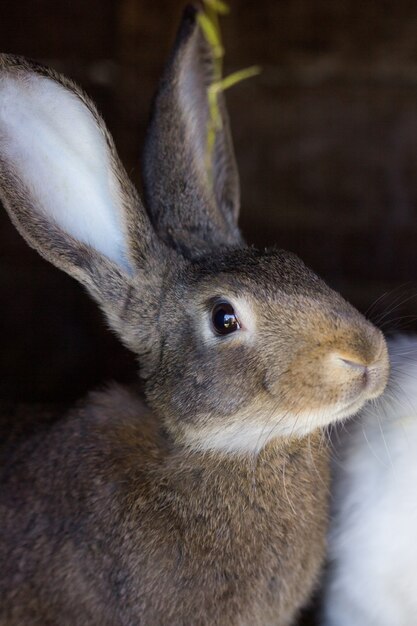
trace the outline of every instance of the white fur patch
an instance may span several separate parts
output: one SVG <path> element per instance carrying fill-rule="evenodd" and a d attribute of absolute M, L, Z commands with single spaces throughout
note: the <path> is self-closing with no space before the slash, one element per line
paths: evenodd
<path fill-rule="evenodd" d="M 365 408 L 360 418 L 351 424 L 335 438 L 338 450 L 334 465 L 333 518 L 329 540 L 331 566 L 328 577 L 324 622 L 325 626 L 411 626 L 417 623 L 417 543 L 415 539 L 417 527 L 417 339 L 399 337 L 389 343 L 392 365 L 391 383 L 381 400 Z"/>
<path fill-rule="evenodd" d="M 233 454 L 257 454 L 270 441 L 276 438 L 304 437 L 320 428 L 326 427 L 331 423 L 348 417 L 363 406 L 364 400 L 357 400 L 357 404 L 345 406 L 341 403 L 324 409 L 320 411 L 292 414 L 287 412 L 283 413 L 278 410 L 270 415 L 264 408 L 243 410 L 229 418 L 225 418 L 225 423 L 220 426 L 215 425 L 204 428 L 199 427 L 194 434 L 189 428 L 187 434 L 187 441 L 192 447 L 205 451 L 220 451 Z"/>
<path fill-rule="evenodd" d="M 256 454 L 266 445 L 270 438 L 271 427 L 268 428 L 254 421 L 249 424 L 238 424 L 228 425 L 221 428 L 209 428 L 199 431 L 194 438 L 190 432 L 187 441 L 194 449 L 204 451 L 212 451 L 223 452 L 233 454 Z"/>
<path fill-rule="evenodd" d="M 53 221 L 64 231 L 80 241 L 90 245 L 123 267 L 128 266 L 126 245 L 119 206 L 118 185 L 110 165 L 109 152 L 104 138 L 91 113 L 74 94 L 50 79 L 32 74 L 18 79 L 9 72 L 0 77 L 0 147 L 2 158 L 9 162 L 27 189 L 34 208 Z"/>

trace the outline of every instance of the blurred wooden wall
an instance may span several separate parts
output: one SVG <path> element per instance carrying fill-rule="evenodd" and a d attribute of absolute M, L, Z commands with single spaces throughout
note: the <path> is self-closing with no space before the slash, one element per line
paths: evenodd
<path fill-rule="evenodd" d="M 226 53 L 226 72 L 257 63 L 264 68 L 261 76 L 239 85 L 227 94 L 242 182 L 242 226 L 247 239 L 260 245 L 274 243 L 297 252 L 303 259 L 364 311 L 376 297 L 407 282 L 405 290 L 413 299 L 398 308 L 398 314 L 416 314 L 417 249 L 417 3 L 406 0 L 391 2 L 380 0 L 234 0 L 231 14 L 222 21 Z M 140 186 L 140 153 L 151 97 L 176 29 L 183 4 L 182 0 L 2 0 L 0 11 L 0 38 L 2 51 L 31 56 L 73 77 L 98 103 L 118 145 L 124 164 Z M 105 329 L 101 317 L 76 283 L 48 265 L 25 245 L 1 211 L 0 218 L 0 398 L 43 399 L 74 398 L 108 378 L 128 379 L 134 375 L 135 361 Z M 396 294 L 382 301 L 380 308 L 395 300 Z"/>

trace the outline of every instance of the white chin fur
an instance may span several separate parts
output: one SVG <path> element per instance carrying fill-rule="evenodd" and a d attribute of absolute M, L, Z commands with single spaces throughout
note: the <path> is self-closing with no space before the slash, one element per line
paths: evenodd
<path fill-rule="evenodd" d="M 118 207 L 118 184 L 111 168 L 108 149 L 103 135 L 91 113 L 76 96 L 51 79 L 32 75 L 24 77 L 5 73 L 0 80 L 0 144 L 2 153 L 27 189 L 37 210 L 79 241 L 87 243 L 112 260 L 126 268 L 127 260 L 122 221 Z"/>
<path fill-rule="evenodd" d="M 297 415 L 292 415 L 288 413 L 270 415 L 267 419 L 263 413 L 249 415 L 243 411 L 232 418 L 232 423 L 218 427 L 199 428 L 195 433 L 187 432 L 187 442 L 192 448 L 204 451 L 214 451 L 235 454 L 257 454 L 270 441 L 276 438 L 301 438 L 310 434 L 320 428 L 327 427 L 330 423 L 340 420 L 353 414 L 364 404 L 359 400 L 357 404 L 346 407 L 338 405 L 315 412 L 304 412 Z"/>
<path fill-rule="evenodd" d="M 380 401 L 366 407 L 360 416 L 339 433 L 334 442 L 337 449 L 334 462 L 333 519 L 329 538 L 330 568 L 326 593 L 324 625 L 329 626 L 349 626 L 353 624 L 363 626 L 412 626 L 417 623 L 417 544 L 415 540 L 417 519 L 417 339 L 399 337 L 388 343 L 392 364 L 391 379 L 386 392 Z"/>

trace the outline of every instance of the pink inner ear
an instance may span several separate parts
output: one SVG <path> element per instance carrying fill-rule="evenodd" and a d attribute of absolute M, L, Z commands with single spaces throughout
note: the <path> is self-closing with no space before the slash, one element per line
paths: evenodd
<path fill-rule="evenodd" d="M 110 163 L 110 154 L 102 132 L 92 114 L 75 94 L 51 79 L 34 74 L 16 75 L 6 72 L 0 75 L 0 155 L 17 174 L 28 194 L 28 200 L 35 211 L 39 211 L 48 219 L 54 222 L 65 232 L 82 242 L 87 243 L 104 255 L 124 268 L 129 270 L 127 245 L 119 198 L 121 191 Z"/>

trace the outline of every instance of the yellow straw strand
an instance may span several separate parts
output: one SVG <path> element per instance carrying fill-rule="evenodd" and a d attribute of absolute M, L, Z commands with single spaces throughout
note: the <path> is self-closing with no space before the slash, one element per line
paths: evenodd
<path fill-rule="evenodd" d="M 229 13 L 229 6 L 222 0 L 204 0 L 205 11 L 198 14 L 198 22 L 204 37 L 211 49 L 213 57 L 213 78 L 212 82 L 207 89 L 207 93 L 209 113 L 207 122 L 206 153 L 206 166 L 209 182 L 213 186 L 213 155 L 217 133 L 222 127 L 222 119 L 218 100 L 219 94 L 225 90 L 246 79 L 259 74 L 261 70 L 259 66 L 253 66 L 235 72 L 222 79 L 222 64 L 224 53 L 218 16 Z"/>
<path fill-rule="evenodd" d="M 242 81 L 257 75 L 261 72 L 261 66 L 250 66 L 250 67 L 234 72 L 226 77 L 220 81 L 219 90 L 223 91 L 229 88 Z"/>
<path fill-rule="evenodd" d="M 224 56 L 224 51 L 221 40 L 220 35 L 215 23 L 210 19 L 208 15 L 204 13 L 200 13 L 198 16 L 198 22 L 203 32 L 205 38 L 210 46 L 212 50 L 213 55 L 215 59 L 220 59 Z"/>
<path fill-rule="evenodd" d="M 225 15 L 229 13 L 230 13 L 230 8 L 226 3 L 221 1 L 222 0 L 205 0 L 205 4 L 221 15 Z"/>

